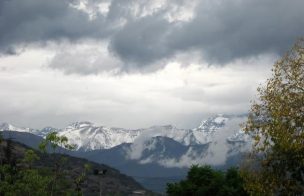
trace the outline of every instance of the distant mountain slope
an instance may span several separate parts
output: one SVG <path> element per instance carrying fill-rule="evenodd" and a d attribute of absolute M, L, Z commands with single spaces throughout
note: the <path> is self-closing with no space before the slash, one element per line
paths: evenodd
<path fill-rule="evenodd" d="M 187 150 L 189 148 L 169 138 L 163 137 L 156 137 L 151 140 L 149 145 L 156 145 L 152 148 L 145 148 L 141 159 L 137 160 L 129 159 L 128 154 L 131 149 L 132 145 L 130 144 L 122 144 L 110 149 L 90 151 L 88 152 L 76 152 L 77 156 L 81 156 L 94 161 L 102 163 L 109 164 L 116 168 L 119 168 L 122 172 L 132 176 L 142 176 L 159 177 L 180 175 L 184 175 L 188 168 L 167 168 L 162 165 L 158 164 L 157 160 L 161 161 L 161 160 L 171 156 L 173 158 L 182 156 Z"/>
<path fill-rule="evenodd" d="M 35 149 L 38 149 L 39 145 L 43 139 L 43 138 L 34 134 L 26 132 L 10 131 L 2 131 L 2 137 L 6 139 L 10 139 L 14 141 L 19 142 L 28 146 Z"/>

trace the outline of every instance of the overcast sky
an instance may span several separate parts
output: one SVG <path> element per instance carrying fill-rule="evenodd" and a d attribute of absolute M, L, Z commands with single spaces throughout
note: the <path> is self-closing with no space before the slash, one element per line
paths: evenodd
<path fill-rule="evenodd" d="M 258 85 L 263 84 L 270 75 L 271 66 L 292 46 L 296 39 L 304 35 L 304 0 L 123 0 L 0 0 L 0 122 L 7 122 L 20 126 L 39 128 L 46 126 L 63 127 L 72 122 L 87 120 L 101 125 L 131 128 L 149 127 L 153 125 L 172 124 L 182 128 L 192 128 L 197 126 L 201 120 L 216 113 L 233 114 L 247 113 L 250 108 L 250 101 L 255 99 Z"/>

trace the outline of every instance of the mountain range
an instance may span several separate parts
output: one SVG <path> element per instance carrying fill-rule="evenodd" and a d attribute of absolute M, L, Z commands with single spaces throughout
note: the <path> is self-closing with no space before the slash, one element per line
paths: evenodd
<path fill-rule="evenodd" d="M 251 138 L 240 129 L 240 124 L 246 120 L 246 115 L 225 115 L 219 114 L 204 120 L 195 128 L 191 129 L 181 129 L 172 125 L 156 126 L 140 129 L 134 129 L 112 128 L 104 126 L 99 126 L 87 121 L 73 123 L 62 129 L 47 127 L 40 130 L 28 128 L 20 128 L 7 123 L 0 123 L 0 130 L 4 131 L 15 131 L 19 133 L 19 142 L 27 143 L 32 146 L 36 142 L 27 141 L 24 135 L 31 134 L 31 138 L 36 137 L 35 141 L 42 140 L 49 132 L 56 131 L 59 135 L 63 135 L 68 138 L 70 143 L 76 145 L 76 150 L 68 153 L 72 155 L 88 159 L 100 163 L 108 164 L 126 174 L 145 181 L 148 179 L 163 178 L 179 178 L 185 176 L 189 167 L 194 164 L 208 164 L 216 167 L 223 168 L 238 164 L 243 154 L 249 150 L 251 145 Z M 162 188 L 157 187 L 153 190 L 162 191 L 165 185 L 163 183 Z M 20 133 L 23 133 L 22 138 Z"/>

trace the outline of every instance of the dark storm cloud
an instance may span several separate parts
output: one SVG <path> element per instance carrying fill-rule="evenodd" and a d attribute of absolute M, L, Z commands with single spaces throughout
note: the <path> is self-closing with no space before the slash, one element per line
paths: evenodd
<path fill-rule="evenodd" d="M 98 15 L 96 20 L 90 20 L 87 14 L 71 7 L 70 4 L 73 1 L 57 0 L 46 1 L 42 0 L 0 0 L 0 51 L 3 53 L 12 53 L 13 49 L 16 45 L 24 45 L 32 43 L 39 43 L 49 41 L 53 41 L 65 39 L 73 41 L 82 38 L 95 38 L 104 36 L 107 32 L 105 28 L 104 18 Z"/>
<path fill-rule="evenodd" d="M 172 0 L 153 13 L 140 17 L 135 15 L 134 5 L 138 4 L 138 9 L 147 9 L 142 1 L 112 0 L 110 3 L 108 12 L 104 15 L 96 13 L 95 18 L 91 20 L 88 14 L 71 7 L 70 4 L 77 1 L 57 0 L 46 1 L 40 0 L 0 0 L 0 53 L 15 54 L 15 46 L 48 41 L 55 41 L 68 40 L 73 41 L 87 38 L 99 40 L 104 39 L 110 40 L 109 51 L 122 61 L 126 69 L 141 69 L 161 60 L 167 59 L 178 53 L 186 53 L 191 50 L 198 51 L 208 63 L 215 63 L 224 64 L 239 58 L 245 58 L 267 53 L 274 53 L 280 55 L 290 47 L 297 37 L 304 36 L 304 14 L 303 10 L 304 0 L 230 0 L 222 1 L 201 0 L 194 11 L 194 16 L 191 20 L 170 22 L 164 17 L 169 13 L 175 11 L 170 4 L 183 5 L 184 0 Z M 97 10 L 96 1 L 89 0 L 87 6 Z M 81 72 L 81 68 L 77 68 L 77 72 Z M 101 70 L 96 68 L 91 70 Z"/>
<path fill-rule="evenodd" d="M 217 63 L 224 64 L 236 59 L 249 57 L 266 53 L 274 53 L 280 55 L 288 49 L 297 38 L 304 35 L 304 14 L 303 10 L 304 4 L 304 0 L 253 0 L 239 1 L 231 0 L 229 1 L 202 1 L 195 11 L 195 17 L 190 21 L 186 22 L 166 23 L 164 19 L 159 16 L 163 12 L 128 23 L 123 29 L 112 38 L 111 47 L 119 57 L 127 61 L 134 61 L 142 65 L 148 64 L 161 59 L 166 58 L 178 52 L 185 52 L 191 49 L 199 50 L 206 60 L 210 63 Z"/>
<path fill-rule="evenodd" d="M 169 55 L 170 51 L 168 47 L 168 38 L 167 36 L 171 29 L 172 28 L 170 23 L 162 18 L 153 16 L 148 16 L 136 21 L 132 21 L 128 23 L 125 27 L 114 36 L 111 41 L 110 49 L 114 52 L 120 57 L 128 62 L 138 64 L 145 64 L 151 62 Z"/>
<path fill-rule="evenodd" d="M 183 51 L 192 48 L 201 50 L 209 62 L 226 63 L 237 58 L 242 58 L 270 52 L 275 53 L 280 55 L 285 52 L 298 37 L 304 35 L 304 14 L 303 9 L 304 5 L 304 1 L 300 0 L 255 0 L 237 1 L 231 0 L 229 1 L 222 1 L 217 5 L 214 4 L 208 7 L 203 3 L 198 7 L 196 17 L 191 22 L 186 23 L 172 34 L 170 44 L 171 48 Z"/>

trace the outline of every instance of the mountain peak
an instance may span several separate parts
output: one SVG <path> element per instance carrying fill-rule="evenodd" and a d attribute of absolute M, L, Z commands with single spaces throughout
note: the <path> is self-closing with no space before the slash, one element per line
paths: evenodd
<path fill-rule="evenodd" d="M 214 117 L 210 119 L 213 119 L 214 122 L 218 124 L 223 124 L 230 119 L 229 118 L 227 115 L 219 114 Z"/>
<path fill-rule="evenodd" d="M 11 124 L 4 122 L 2 123 L 0 123 L 0 131 L 12 131 L 25 132 L 29 132 L 31 133 L 35 131 L 35 130 L 29 128 L 17 127 L 16 127 Z"/>
<path fill-rule="evenodd" d="M 224 126 L 229 119 L 229 116 L 227 115 L 222 114 L 218 114 L 214 116 L 207 119 L 208 120 L 203 120 L 199 126 L 196 130 L 198 130 L 206 132 L 212 132 Z"/>
<path fill-rule="evenodd" d="M 93 127 L 94 125 L 94 123 L 87 121 L 78 121 L 80 122 L 75 122 L 68 125 L 68 127 L 71 127 L 79 129 L 79 128 L 88 127 Z"/>
<path fill-rule="evenodd" d="M 9 124 L 5 122 L 1 123 L 0 124 L 0 129 L 3 130 L 9 130 L 10 124 Z"/>

